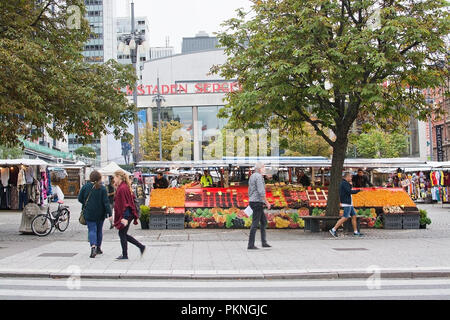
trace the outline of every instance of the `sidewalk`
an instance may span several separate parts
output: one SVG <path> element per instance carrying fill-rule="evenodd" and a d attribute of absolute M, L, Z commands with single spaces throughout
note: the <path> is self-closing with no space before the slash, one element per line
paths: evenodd
<path fill-rule="evenodd" d="M 120 243 L 116 241 L 106 242 L 102 247 L 104 254 L 93 259 L 89 258 L 89 247 L 87 243 L 78 241 L 58 241 L 27 250 L 0 260 L 0 277 L 67 277 L 79 275 L 83 278 L 170 279 L 273 279 L 281 278 L 312 279 L 365 278 L 372 276 L 376 272 L 380 272 L 381 277 L 400 278 L 435 277 L 450 277 L 450 240 L 437 239 L 401 240 L 372 240 L 360 239 L 353 241 L 333 240 L 289 241 L 271 241 L 272 248 L 250 251 L 246 249 L 246 242 L 242 241 L 216 242 L 195 241 L 183 242 L 147 243 L 147 250 L 142 259 L 137 248 L 129 246 L 129 261 L 114 261 L 121 254 Z"/>

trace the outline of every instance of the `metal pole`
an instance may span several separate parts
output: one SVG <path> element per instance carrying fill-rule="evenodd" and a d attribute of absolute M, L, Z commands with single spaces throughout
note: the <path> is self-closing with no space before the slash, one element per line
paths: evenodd
<path fill-rule="evenodd" d="M 431 117 L 432 117 L 430 114 L 429 121 L 429 127 L 430 143 L 430 161 L 433 161 L 433 137 L 432 122 Z"/>
<path fill-rule="evenodd" d="M 157 97 L 156 101 L 157 103 L 158 121 L 159 139 L 159 150 L 160 160 L 162 163 L 162 142 L 161 123 L 161 98 L 159 89 L 160 85 L 159 82 L 159 78 L 158 76 L 157 83 Z"/>
<path fill-rule="evenodd" d="M 136 119 L 134 125 L 134 160 L 135 166 L 139 161 L 139 133 L 138 120 L 139 122 L 138 115 L 138 109 L 136 112 Z M 135 39 L 135 26 L 134 5 L 133 1 L 131 4 L 131 40 Z M 133 67 L 134 71 L 135 69 L 135 74 L 137 74 L 137 48 L 138 44 L 136 42 L 136 47 L 133 49 L 131 49 L 131 55 Z M 133 102 L 137 109 L 137 79 L 134 86 L 133 95 Z"/>

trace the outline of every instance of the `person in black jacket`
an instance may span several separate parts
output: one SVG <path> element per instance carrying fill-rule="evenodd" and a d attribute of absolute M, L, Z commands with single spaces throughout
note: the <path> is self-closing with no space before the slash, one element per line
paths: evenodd
<path fill-rule="evenodd" d="M 367 176 L 363 174 L 365 173 L 364 172 L 362 168 L 359 168 L 357 172 L 357 175 L 355 175 L 352 177 L 352 181 L 353 187 L 358 188 L 372 187 L 373 185 L 369 180 Z"/>
<path fill-rule="evenodd" d="M 303 170 L 300 170 L 298 176 L 298 181 L 303 187 L 307 187 L 311 185 L 311 182 L 309 177 L 305 174 Z"/>
<path fill-rule="evenodd" d="M 350 183 L 352 181 L 352 177 L 351 173 L 345 173 L 344 178 L 341 183 L 339 192 L 341 205 L 345 211 L 343 216 L 330 231 L 331 235 L 337 238 L 337 229 L 346 221 L 352 216 L 352 223 L 354 231 L 354 236 L 362 236 L 362 234 L 358 231 L 357 226 L 356 212 L 353 206 L 352 198 L 352 194 L 355 194 L 361 191 L 359 190 L 352 190 L 352 187 Z"/>
<path fill-rule="evenodd" d="M 156 178 L 155 181 L 154 185 L 154 189 L 163 188 L 168 188 L 169 184 L 167 179 L 165 177 L 164 178 L 162 173 L 158 173 Z"/>

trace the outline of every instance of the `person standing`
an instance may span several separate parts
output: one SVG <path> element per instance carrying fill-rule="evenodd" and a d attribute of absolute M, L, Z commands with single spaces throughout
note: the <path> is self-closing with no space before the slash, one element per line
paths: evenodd
<path fill-rule="evenodd" d="M 255 245 L 255 239 L 257 228 L 260 223 L 262 247 L 266 248 L 271 247 L 267 242 L 266 237 L 266 229 L 267 219 L 265 215 L 263 207 L 264 203 L 266 204 L 269 211 L 271 206 L 266 197 L 265 185 L 263 176 L 265 172 L 264 169 L 264 163 L 258 162 L 255 167 L 255 172 L 250 177 L 248 183 L 249 186 L 248 191 L 250 208 L 251 208 L 253 212 L 252 224 L 251 226 L 248 247 L 249 250 L 254 249 L 258 249 Z"/>
<path fill-rule="evenodd" d="M 201 182 L 202 187 L 211 187 L 213 186 L 213 182 L 212 177 L 209 172 L 208 170 L 204 170 L 204 174 L 201 178 L 200 182 Z"/>
<path fill-rule="evenodd" d="M 136 208 L 131 183 L 128 176 L 123 171 L 116 171 L 114 174 L 114 181 L 116 188 L 116 192 L 114 202 L 114 210 L 115 214 L 114 221 L 114 226 L 119 230 L 119 234 L 122 250 L 122 255 L 117 258 L 119 260 L 123 260 L 128 259 L 128 241 L 139 248 L 142 256 L 145 252 L 146 246 L 144 245 L 128 234 L 129 227 L 132 221 L 134 221 L 135 226 L 139 217 Z"/>
<path fill-rule="evenodd" d="M 305 174 L 303 170 L 300 170 L 298 174 L 298 179 L 297 181 L 304 187 L 309 187 L 311 184 L 310 178 Z"/>
<path fill-rule="evenodd" d="M 340 187 L 339 193 L 341 205 L 343 207 L 344 213 L 343 218 L 339 219 L 335 226 L 329 231 L 333 237 L 337 237 L 337 231 L 339 227 L 343 224 L 352 216 L 352 223 L 354 231 L 354 236 L 360 236 L 364 235 L 360 233 L 357 228 L 357 223 L 356 212 L 353 206 L 352 195 L 357 193 L 362 190 L 352 190 L 352 187 L 350 183 L 352 181 L 352 177 L 351 173 L 345 173 L 342 181 Z"/>
<path fill-rule="evenodd" d="M 108 218 L 112 222 L 112 213 L 106 189 L 101 183 L 102 175 L 97 171 L 92 171 L 90 175 L 90 181 L 83 186 L 78 196 L 78 201 L 82 204 L 84 211 L 84 215 L 88 229 L 88 236 L 91 248 L 91 253 L 90 258 L 94 258 L 98 254 L 102 254 L 101 246 L 103 234 L 102 230 L 104 221 Z"/>
<path fill-rule="evenodd" d="M 168 188 L 169 184 L 167 180 L 163 175 L 162 173 L 158 173 L 156 178 L 155 181 L 154 185 L 154 189 L 163 188 Z"/>
<path fill-rule="evenodd" d="M 113 212 L 114 204 L 114 197 L 115 193 L 114 184 L 114 180 L 112 176 L 110 176 L 109 179 L 109 183 L 107 189 L 109 202 L 110 204 L 111 212 Z M 110 229 L 113 229 L 114 227 L 113 222 L 111 219 L 110 224 Z"/>
<path fill-rule="evenodd" d="M 369 180 L 367 176 L 363 174 L 365 173 L 364 172 L 362 168 L 359 168 L 357 172 L 357 175 L 355 175 L 352 177 L 352 181 L 353 187 L 358 188 L 372 187 L 373 185 Z"/>

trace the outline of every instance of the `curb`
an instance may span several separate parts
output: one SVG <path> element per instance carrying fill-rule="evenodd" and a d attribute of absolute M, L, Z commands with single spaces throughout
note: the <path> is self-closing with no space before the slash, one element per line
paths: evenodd
<path fill-rule="evenodd" d="M 228 280 L 321 280 L 354 279 L 367 279 L 374 275 L 370 273 L 345 271 L 342 272 L 337 271 L 333 272 L 312 272 L 277 274 L 270 273 L 248 274 L 216 274 L 218 275 L 196 273 L 173 275 L 169 274 L 115 273 L 85 273 L 78 276 L 81 279 L 88 279 L 111 280 L 117 279 L 132 280 Z M 379 274 L 380 278 L 393 279 L 408 279 L 431 278 L 450 278 L 450 271 L 414 271 L 381 271 Z M 0 278 L 23 278 L 46 279 L 66 279 L 72 277 L 73 275 L 66 273 L 38 272 L 37 273 L 25 272 L 15 272 L 0 272 Z"/>

